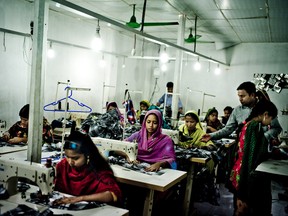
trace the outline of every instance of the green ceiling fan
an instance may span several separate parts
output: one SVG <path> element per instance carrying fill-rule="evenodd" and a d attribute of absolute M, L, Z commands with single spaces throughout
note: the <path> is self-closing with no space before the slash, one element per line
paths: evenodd
<path fill-rule="evenodd" d="M 183 40 L 187 43 L 193 43 L 197 41 L 195 40 L 198 40 L 201 36 L 202 35 L 197 35 L 193 36 L 192 32 L 192 28 L 190 28 L 190 33 L 188 37 Z"/>
<path fill-rule="evenodd" d="M 129 22 L 126 22 L 126 25 L 132 28 L 139 28 L 141 25 L 143 29 L 143 26 L 162 26 L 175 25 L 179 25 L 179 23 L 177 22 L 145 22 L 139 23 L 136 21 L 135 12 L 135 8 L 136 4 L 133 4 L 133 15 L 131 17 Z M 146 4 L 144 4 L 143 12 L 144 16 L 143 15 L 142 20 L 144 19 L 146 7 Z"/>

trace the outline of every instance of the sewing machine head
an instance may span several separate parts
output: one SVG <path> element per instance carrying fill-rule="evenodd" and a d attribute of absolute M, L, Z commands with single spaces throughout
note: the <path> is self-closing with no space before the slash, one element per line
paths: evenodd
<path fill-rule="evenodd" d="M 137 159 L 138 148 L 138 144 L 136 143 L 126 141 L 122 141 L 109 139 L 97 137 L 92 137 L 92 140 L 104 157 L 107 157 L 110 150 L 116 150 L 121 151 L 127 154 L 128 155 L 130 160 L 133 161 Z"/>
<path fill-rule="evenodd" d="M 179 142 L 179 132 L 180 131 L 176 130 L 162 129 L 162 133 L 168 135 L 173 141 L 175 145 L 176 143 L 176 146 Z"/>
<path fill-rule="evenodd" d="M 26 161 L 22 161 L 18 160 L 18 161 L 14 158 L 0 158 L 0 182 L 6 183 L 5 186 L 10 196 L 17 193 L 17 187 L 18 177 L 23 177 L 28 179 L 38 185 L 40 190 L 43 195 L 47 195 L 54 190 L 54 182 L 55 172 L 53 167 L 48 168 L 44 165 L 39 163 L 33 163 Z"/>

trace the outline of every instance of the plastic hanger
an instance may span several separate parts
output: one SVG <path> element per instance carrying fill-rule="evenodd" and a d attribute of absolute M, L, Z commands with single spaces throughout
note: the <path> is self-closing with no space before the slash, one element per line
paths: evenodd
<path fill-rule="evenodd" d="M 81 107 L 87 108 L 84 110 L 69 110 L 68 103 L 67 106 L 67 112 L 77 112 L 88 113 L 92 112 L 92 108 L 80 102 L 72 97 L 72 91 L 71 87 L 67 86 L 64 90 L 69 91 L 67 92 L 71 91 L 70 92 L 67 98 L 75 102 Z M 66 100 L 66 97 L 65 97 L 53 102 L 48 104 L 43 107 L 43 108 L 45 111 L 60 112 L 65 112 L 65 109 L 55 109 L 55 106 L 58 105 L 58 107 L 61 107 L 61 101 Z M 65 107 L 66 109 L 66 106 Z"/>

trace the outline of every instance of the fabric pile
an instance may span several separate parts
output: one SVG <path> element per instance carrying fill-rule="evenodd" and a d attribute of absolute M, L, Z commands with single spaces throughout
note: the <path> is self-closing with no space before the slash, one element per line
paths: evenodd
<path fill-rule="evenodd" d="M 119 118 L 118 114 L 116 110 L 111 110 L 101 115 L 89 115 L 87 118 L 82 124 L 81 128 L 86 131 L 88 132 L 91 137 L 99 137 L 118 140 L 121 140 L 123 136 L 123 130 L 120 124 Z"/>

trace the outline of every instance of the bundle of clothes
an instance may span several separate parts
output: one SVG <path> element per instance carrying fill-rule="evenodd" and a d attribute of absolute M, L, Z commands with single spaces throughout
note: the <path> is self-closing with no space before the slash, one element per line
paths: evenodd
<path fill-rule="evenodd" d="M 194 175 L 192 198 L 194 202 L 208 202 L 213 205 L 219 205 L 220 195 L 219 188 L 216 183 L 215 168 L 216 166 L 224 157 L 225 152 L 222 147 L 217 149 L 216 151 L 210 151 L 202 149 L 196 148 L 185 149 L 175 145 L 175 150 L 177 161 L 177 166 L 179 170 L 187 171 L 192 163 L 188 160 L 192 157 L 205 158 L 211 159 L 207 161 L 213 161 L 213 170 L 209 169 L 209 166 L 198 164 L 195 166 Z"/>
<path fill-rule="evenodd" d="M 96 113 L 92 113 L 88 115 L 88 116 L 83 122 L 81 126 L 81 129 L 85 131 L 92 137 L 100 137 L 110 139 L 121 140 L 123 137 L 123 129 L 121 125 L 119 120 L 119 116 L 116 110 L 111 110 L 103 114 Z"/>

